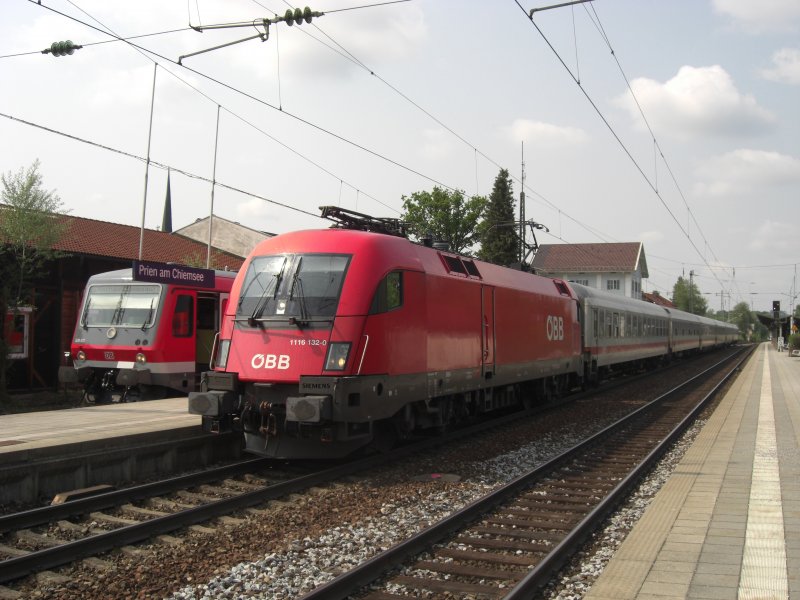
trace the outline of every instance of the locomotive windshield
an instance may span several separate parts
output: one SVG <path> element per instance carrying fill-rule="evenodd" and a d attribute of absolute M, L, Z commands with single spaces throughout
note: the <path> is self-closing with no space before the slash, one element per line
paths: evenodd
<path fill-rule="evenodd" d="M 333 317 L 336 311 L 350 255 L 313 254 L 254 257 L 247 271 L 237 309 L 237 320 L 259 319 L 273 321 L 287 320 L 291 317 L 302 320 Z"/>
<path fill-rule="evenodd" d="M 154 324 L 160 298 L 161 290 L 161 285 L 119 284 L 93 285 L 89 287 L 80 322 L 83 327 L 137 327 L 145 330 Z"/>

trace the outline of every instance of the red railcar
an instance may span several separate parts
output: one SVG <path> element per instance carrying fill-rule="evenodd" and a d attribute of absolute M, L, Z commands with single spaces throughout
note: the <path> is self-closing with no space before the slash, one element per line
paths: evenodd
<path fill-rule="evenodd" d="M 214 340 L 235 276 L 234 272 L 201 270 L 182 266 L 157 263 L 137 263 L 138 277 L 133 268 L 93 275 L 87 283 L 69 354 L 73 365 L 59 368 L 59 381 L 66 383 L 82 383 L 86 399 L 90 403 L 99 403 L 154 399 L 186 394 L 198 389 L 199 373 L 208 368 Z"/>
<path fill-rule="evenodd" d="M 410 242 L 402 237 L 342 229 L 292 232 L 264 241 L 253 250 L 236 279 L 215 351 L 215 369 L 205 374 L 203 390 L 189 395 L 190 412 L 202 415 L 207 430 L 242 429 L 248 451 L 267 456 L 293 458 L 342 456 L 379 438 L 431 427 L 444 427 L 453 422 L 518 402 L 523 386 L 543 395 L 580 379 L 583 372 L 578 304 L 569 286 L 562 281 L 504 268 Z"/>

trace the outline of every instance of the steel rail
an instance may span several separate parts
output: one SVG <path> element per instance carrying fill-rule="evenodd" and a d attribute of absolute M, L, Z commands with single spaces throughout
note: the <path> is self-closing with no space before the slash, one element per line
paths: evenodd
<path fill-rule="evenodd" d="M 0 534 L 11 531 L 32 527 L 78 515 L 101 510 L 134 501 L 230 477 L 265 469 L 275 463 L 269 459 L 259 458 L 197 472 L 117 490 L 110 491 L 84 498 L 72 500 L 62 504 L 43 506 L 12 514 L 0 515 Z"/>
<path fill-rule="evenodd" d="M 692 424 L 700 413 L 715 397 L 733 375 L 752 354 L 754 345 L 735 365 L 676 426 L 584 519 L 513 588 L 509 593 L 504 596 L 504 600 L 524 600 L 530 598 L 533 593 L 546 585 L 550 579 L 584 543 L 595 529 L 616 509 L 656 463 Z"/>
<path fill-rule="evenodd" d="M 70 563 L 81 558 L 98 554 L 125 545 L 134 543 L 274 499 L 369 469 L 510 423 L 515 423 L 521 418 L 532 416 L 560 408 L 564 402 L 514 412 L 485 422 L 450 431 L 445 435 L 421 440 L 386 453 L 373 455 L 253 491 L 240 494 L 179 512 L 48 548 L 0 561 L 0 583 L 8 582 L 36 572 Z M 18 513 L 0 516 L 0 533 L 17 530 L 108 508 L 239 474 L 262 470 L 276 463 L 273 459 L 259 458 L 239 463 L 110 492 L 58 505 L 41 507 Z M 603 386 L 602 390 L 609 390 L 640 379 L 643 375 L 613 381 Z M 569 395 L 566 401 L 571 402 L 596 392 L 596 389 Z M 599 435 L 611 428 L 605 428 Z"/>
<path fill-rule="evenodd" d="M 70 563 L 81 558 L 98 554 L 125 545 L 134 543 L 274 499 L 366 470 L 466 437 L 500 426 L 517 421 L 521 418 L 557 408 L 558 404 L 515 412 L 492 420 L 452 431 L 443 436 L 430 438 L 380 454 L 376 454 L 297 478 L 175 513 L 41 550 L 22 556 L 0 561 L 0 583 L 8 582 L 36 572 Z M 223 478 L 222 472 L 230 474 L 231 467 L 221 467 L 213 470 L 178 477 L 73 501 L 62 505 L 48 506 L 0 517 L 0 532 L 29 527 L 76 515 L 120 505 L 130 501 L 173 491 L 177 489 Z M 249 472 L 274 464 L 273 459 L 255 459 L 235 465 L 242 472 Z"/>
<path fill-rule="evenodd" d="M 732 355 L 696 375 L 598 432 L 572 448 L 565 451 L 529 472 L 522 475 L 494 491 L 476 500 L 408 539 L 376 555 L 349 571 L 342 574 L 302 596 L 300 600 L 341 600 L 383 576 L 388 571 L 399 566 L 412 557 L 425 551 L 434 544 L 442 541 L 452 533 L 462 528 L 532 485 L 536 481 L 611 434 L 670 397 L 684 390 L 691 384 L 733 359 L 737 355 Z M 542 569 L 540 573 L 551 573 L 553 568 L 568 556 L 567 548 L 563 542 L 552 551 L 558 550 L 558 561 L 554 558 L 547 570 Z M 581 535 L 587 535 L 590 525 L 581 521 Z M 542 575 L 538 575 L 523 589 L 527 590 L 529 585 L 539 585 Z M 726 380 L 749 355 L 749 353 L 726 376 Z M 618 499 L 607 503 L 612 507 L 620 501 Z M 607 506 L 604 511 L 610 510 Z"/>

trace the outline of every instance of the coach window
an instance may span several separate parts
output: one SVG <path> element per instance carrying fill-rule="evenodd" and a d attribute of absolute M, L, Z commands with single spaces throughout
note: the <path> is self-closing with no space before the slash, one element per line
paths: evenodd
<path fill-rule="evenodd" d="M 400 307 L 403 303 L 403 284 L 402 272 L 398 271 L 393 271 L 386 275 L 380 282 L 373 298 L 370 310 L 370 314 L 377 314 L 390 311 Z"/>
<path fill-rule="evenodd" d="M 593 333 L 594 338 L 597 339 L 598 335 L 598 310 L 596 309 L 592 309 Z"/>
<path fill-rule="evenodd" d="M 620 337 L 620 329 L 619 314 L 615 312 L 614 314 L 613 312 L 613 337 L 618 338 Z"/>
<path fill-rule="evenodd" d="M 193 299 L 191 295 L 182 295 L 177 296 L 175 312 L 173 316 L 172 324 L 173 334 L 174 337 L 191 337 L 193 334 L 193 326 L 194 322 L 193 311 Z"/>

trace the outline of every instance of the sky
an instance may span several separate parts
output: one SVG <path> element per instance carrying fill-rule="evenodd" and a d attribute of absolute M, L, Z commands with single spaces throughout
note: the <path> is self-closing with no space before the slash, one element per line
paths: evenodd
<path fill-rule="evenodd" d="M 317 216 L 321 205 L 335 205 L 380 217 L 400 217 L 404 196 L 438 187 L 488 196 L 500 168 L 508 169 L 518 198 L 525 163 L 526 216 L 549 229 L 536 231 L 539 244 L 643 241 L 649 272 L 642 289 L 670 296 L 676 278 L 691 276 L 713 310 L 746 302 L 756 310 L 771 310 L 773 300 L 798 303 L 800 252 L 800 1 L 787 0 L 606 0 L 530 13 L 549 4 L 538 0 L 415 0 L 393 3 L 323 0 L 309 7 L 325 14 L 301 25 L 271 24 L 265 41 L 259 37 L 193 56 L 186 55 L 265 33 L 263 21 L 285 13 L 290 4 L 276 0 L 40 0 L 4 0 L 0 9 L 0 173 L 13 174 L 39 160 L 45 188 L 56 192 L 71 215 L 150 228 L 161 226 L 169 167 L 174 229 L 213 213 L 258 230 L 276 233 L 329 226 Z M 84 47 L 60 58 L 40 52 L 63 39 Z M 239 23 L 237 28 L 189 28 Z"/>

